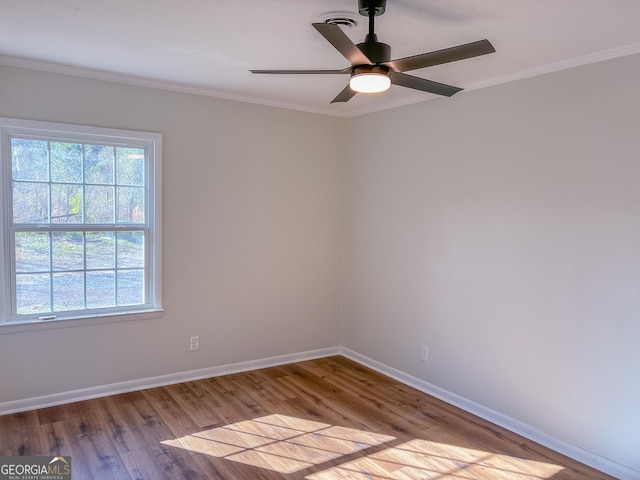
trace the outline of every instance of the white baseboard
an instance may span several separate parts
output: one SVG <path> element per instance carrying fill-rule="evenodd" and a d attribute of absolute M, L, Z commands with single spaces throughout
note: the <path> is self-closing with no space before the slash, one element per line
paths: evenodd
<path fill-rule="evenodd" d="M 276 366 L 340 354 L 340 347 L 327 348 L 248 361 L 225 365 L 194 370 L 122 382 L 36 397 L 12 401 L 0 402 L 0 415 L 3 415 L 69 403 L 112 395 L 174 384 L 201 379 L 237 373 Z"/>
<path fill-rule="evenodd" d="M 401 382 L 473 414 L 571 458 L 622 480 L 640 480 L 640 472 L 631 468 L 564 441 L 517 420 L 487 408 L 474 402 L 344 347 L 327 348 L 261 359 L 158 376 L 25 399 L 0 403 L 0 415 L 3 415 L 106 396 L 201 379 L 243 372 L 336 355 L 341 355 Z"/>
<path fill-rule="evenodd" d="M 344 347 L 340 349 L 340 354 L 354 361 L 448 403 L 546 447 L 593 468 L 622 480 L 640 480 L 640 471 L 631 468 L 555 437 L 517 420 L 490 409 L 444 389 L 353 351 Z"/>

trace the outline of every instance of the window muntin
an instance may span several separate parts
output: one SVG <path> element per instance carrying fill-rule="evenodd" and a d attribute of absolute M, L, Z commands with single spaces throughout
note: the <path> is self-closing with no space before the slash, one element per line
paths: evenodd
<path fill-rule="evenodd" d="M 1 138 L 4 169 L 2 183 L 5 203 L 3 227 L 5 275 L 4 280 L 5 320 L 41 320 L 136 312 L 160 308 L 159 180 L 161 136 L 157 134 L 119 131 L 34 122 L 15 121 L 19 126 L 3 125 Z"/>

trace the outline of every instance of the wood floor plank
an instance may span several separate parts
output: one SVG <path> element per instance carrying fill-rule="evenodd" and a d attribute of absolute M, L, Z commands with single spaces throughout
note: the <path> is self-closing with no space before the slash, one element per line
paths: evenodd
<path fill-rule="evenodd" d="M 255 398 L 258 403 L 268 407 L 278 408 L 284 401 L 297 397 L 296 393 L 281 382 L 273 381 L 275 377 L 269 375 L 269 370 L 258 370 L 251 373 L 247 378 L 248 382 L 251 387 L 248 393 Z"/>
<path fill-rule="evenodd" d="M 117 395 L 94 400 L 93 407 L 94 412 L 101 420 L 105 428 L 109 433 L 117 450 L 121 453 L 130 451 L 145 447 L 147 443 L 138 425 L 128 419 L 119 407 L 119 404 L 129 402 L 130 396 Z"/>
<path fill-rule="evenodd" d="M 247 419 L 263 416 L 272 412 L 262 406 L 245 390 L 234 390 L 236 391 L 224 393 L 221 397 L 221 406 L 216 409 L 216 414 L 225 420 L 225 423 L 233 423 Z"/>
<path fill-rule="evenodd" d="M 135 450 L 123 453 L 121 456 L 125 467 L 133 480 L 175 480 L 179 479 L 190 480 L 207 480 L 214 477 L 210 477 L 200 472 L 194 461 L 193 457 L 187 451 L 161 445 L 151 445 Z"/>
<path fill-rule="evenodd" d="M 77 477 L 90 480 L 95 478 L 94 477 L 89 466 L 90 462 L 82 448 L 80 448 L 69 433 L 67 424 L 62 421 L 42 425 L 35 431 L 31 435 L 29 439 L 33 441 L 34 449 L 29 455 L 42 456 L 72 456 L 72 474 Z"/>
<path fill-rule="evenodd" d="M 64 421 L 68 421 L 72 419 L 83 415 L 90 406 L 92 402 L 88 401 L 89 402 L 76 402 L 39 409 L 36 412 L 39 423 L 42 425 Z"/>
<path fill-rule="evenodd" d="M 393 429 L 397 434 L 406 430 L 402 425 L 406 421 L 401 417 L 396 418 L 389 422 L 390 418 L 379 415 L 380 411 L 362 402 L 362 398 L 358 395 L 350 394 L 330 384 L 326 378 L 319 378 L 304 372 L 298 372 L 287 377 L 282 380 L 297 388 L 300 396 L 307 396 L 323 411 L 332 411 L 339 415 L 342 421 L 356 422 L 355 427 L 373 430 Z"/>
<path fill-rule="evenodd" d="M 172 387 L 164 387 L 142 392 L 146 400 L 175 436 L 181 436 L 198 430 L 205 425 L 201 425 L 192 418 L 198 415 L 194 407 L 191 402 L 180 402 L 181 394 L 175 395 L 171 393 L 177 389 Z M 205 403 L 201 408 L 202 416 L 209 416 L 209 409 Z"/>
<path fill-rule="evenodd" d="M 30 433 L 39 427 L 39 423 L 37 411 L 28 411 L 4 416 L 0 418 L 0 432 L 3 432 L 0 436 L 0 455 L 4 456 L 25 455 L 31 455 L 32 447 L 32 441 Z"/>
<path fill-rule="evenodd" d="M 378 479 L 382 480 L 443 479 L 470 480 L 602 480 L 612 478 L 453 406 L 425 394 L 345 358 L 337 356 L 106 397 L 0 417 L 0 455 L 71 455 L 74 479 L 89 480 L 304 480 Z"/>
<path fill-rule="evenodd" d="M 108 427 L 103 423 L 101 417 L 97 415 L 95 411 L 91 410 L 81 417 L 76 417 L 69 421 L 63 422 L 63 427 L 64 437 L 76 451 L 82 452 L 83 458 L 83 465 L 86 465 L 94 478 L 109 478 L 115 480 L 132 480 L 118 452 L 108 431 Z M 65 447 L 58 450 L 64 451 Z M 72 455 L 72 460 L 76 455 Z"/>

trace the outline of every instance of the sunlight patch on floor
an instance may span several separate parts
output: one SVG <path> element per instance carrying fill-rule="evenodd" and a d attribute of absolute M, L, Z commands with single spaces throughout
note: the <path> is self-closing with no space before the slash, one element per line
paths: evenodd
<path fill-rule="evenodd" d="M 281 415 L 271 415 L 205 430 L 162 442 L 163 444 L 286 474 L 294 473 L 360 451 L 395 440 L 393 436 L 338 426 Z M 479 479 L 506 480 L 547 480 L 564 468 L 557 465 L 469 448 L 419 439 L 415 439 L 307 476 L 306 480 L 431 480 L 440 479 L 472 480 Z"/>
<path fill-rule="evenodd" d="M 162 442 L 163 444 L 275 471 L 284 474 L 288 474 L 393 440 L 395 437 L 281 415 L 271 415 L 207 430 Z"/>
<path fill-rule="evenodd" d="M 405 443 L 335 467 L 304 477 L 309 480 L 422 480 L 448 479 L 469 480 L 481 479 L 510 480 L 537 480 L 548 479 L 563 469 L 562 466 L 456 446 L 417 439 Z"/>

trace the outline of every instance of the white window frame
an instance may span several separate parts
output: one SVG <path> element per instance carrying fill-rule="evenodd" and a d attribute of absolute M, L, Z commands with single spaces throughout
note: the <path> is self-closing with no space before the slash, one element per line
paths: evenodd
<path fill-rule="evenodd" d="M 43 329 L 161 317 L 162 304 L 162 134 L 156 133 L 17 119 L 0 117 L 0 187 L 2 191 L 0 198 L 0 277 L 0 334 L 28 331 L 34 329 Z M 146 193 L 145 222 L 141 225 L 145 232 L 145 304 L 105 309 L 86 309 L 74 314 L 38 315 L 15 315 L 15 253 L 12 248 L 11 234 L 12 230 L 12 178 L 11 137 L 22 135 L 50 140 L 132 146 L 144 148 L 146 153 Z M 111 231 L 130 230 L 130 223 L 120 227 L 116 224 L 109 227 Z M 93 230 L 93 224 L 86 229 Z"/>

